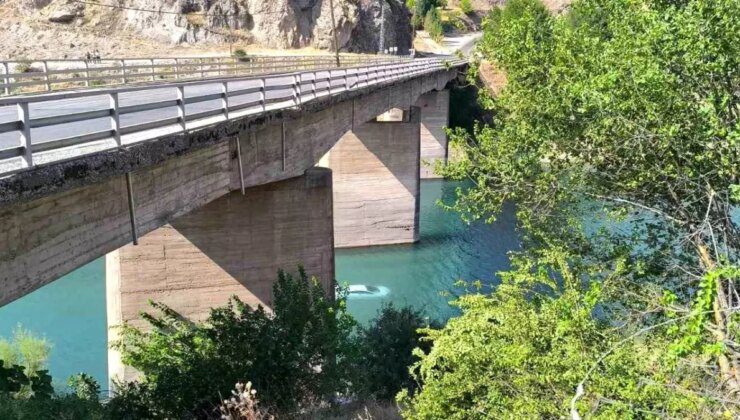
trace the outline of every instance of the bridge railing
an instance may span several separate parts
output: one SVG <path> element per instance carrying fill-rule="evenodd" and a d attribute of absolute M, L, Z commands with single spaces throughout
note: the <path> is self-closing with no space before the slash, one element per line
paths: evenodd
<path fill-rule="evenodd" d="M 127 58 L 82 60 L 66 59 L 0 61 L 0 94 L 9 95 L 127 84 L 216 78 L 241 75 L 266 74 L 324 68 L 329 67 L 336 67 L 336 57 L 331 55 L 279 56 L 250 55 L 242 57 L 189 57 L 167 58 Z M 405 56 L 340 54 L 340 67 L 349 67 L 410 60 Z"/>
<path fill-rule="evenodd" d="M 200 81 L 86 90 L 0 98 L 0 177 L 41 165 L 70 159 L 86 154 L 129 146 L 136 143 L 218 124 L 228 120 L 273 110 L 297 107 L 323 97 L 393 81 L 397 81 L 462 65 L 467 61 L 451 57 L 410 60 L 354 67 L 327 69 L 246 77 L 235 77 Z"/>

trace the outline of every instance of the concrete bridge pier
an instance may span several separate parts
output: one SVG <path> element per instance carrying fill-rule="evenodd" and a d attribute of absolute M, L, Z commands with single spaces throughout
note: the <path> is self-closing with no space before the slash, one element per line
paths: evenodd
<path fill-rule="evenodd" d="M 342 137 L 321 162 L 333 170 L 334 181 L 334 214 L 335 246 L 339 248 L 409 243 L 418 241 L 419 237 L 420 111 L 418 107 L 411 107 L 410 111 L 389 114 L 357 126 Z"/>
<path fill-rule="evenodd" d="M 427 179 L 442 178 L 434 173 L 434 168 L 437 162 L 447 163 L 448 157 L 448 140 L 445 129 L 449 124 L 449 119 L 450 91 L 446 88 L 445 90 L 431 91 L 420 96 L 415 105 L 421 109 L 421 164 L 420 173 L 421 179 Z"/>
<path fill-rule="evenodd" d="M 302 176 L 246 189 L 245 196 L 239 191 L 232 192 L 193 211 L 141 237 L 137 246 L 127 245 L 107 255 L 106 270 L 108 317 L 109 327 L 126 322 L 143 327 L 139 313 L 150 310 L 149 299 L 166 304 L 189 319 L 198 320 L 206 317 L 212 307 L 221 306 L 234 294 L 253 307 L 259 304 L 270 308 L 272 301 L 272 288 L 278 269 L 294 270 L 301 263 L 309 275 L 318 276 L 326 291 L 333 294 L 334 266 L 332 191 L 332 173 L 327 168 L 310 168 Z M 124 369 L 117 354 L 109 351 L 109 376 L 130 379 L 134 373 L 128 368 Z M 109 332 L 109 341 L 116 339 L 114 332 Z"/>

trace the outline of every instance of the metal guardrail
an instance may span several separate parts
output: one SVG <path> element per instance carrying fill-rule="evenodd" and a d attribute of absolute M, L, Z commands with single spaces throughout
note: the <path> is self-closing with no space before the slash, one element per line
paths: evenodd
<path fill-rule="evenodd" d="M 316 69 L 336 66 L 336 57 L 331 55 L 289 56 L 267 56 L 252 55 L 241 57 L 189 57 L 167 58 L 126 58 L 79 60 L 69 59 L 0 61 L 0 93 L 7 95 L 70 89 L 85 87 L 96 87 L 147 82 L 188 80 L 241 75 L 266 74 L 281 72 Z M 341 54 L 340 59 L 341 67 L 377 64 L 385 62 L 398 62 L 411 59 L 406 56 Z"/>
<path fill-rule="evenodd" d="M 47 163 L 56 162 L 99 151 L 118 148 L 144 141 L 214 125 L 229 120 L 272 110 L 296 107 L 325 96 L 363 88 L 390 81 L 396 81 L 463 65 L 468 61 L 450 57 L 408 60 L 400 62 L 336 69 L 315 70 L 244 78 L 239 77 L 211 80 L 76 91 L 0 98 L 0 176 L 4 176 Z M 14 108 L 17 116 L 8 118 Z M 7 139 L 15 134 L 15 139 Z"/>

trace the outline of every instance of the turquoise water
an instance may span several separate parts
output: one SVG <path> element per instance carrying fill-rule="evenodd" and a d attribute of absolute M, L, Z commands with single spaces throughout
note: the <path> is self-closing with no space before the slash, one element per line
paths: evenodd
<path fill-rule="evenodd" d="M 381 298 L 358 299 L 353 296 L 348 301 L 350 312 L 362 322 L 372 319 L 383 303 L 390 302 L 398 306 L 409 305 L 422 309 L 429 318 L 446 319 L 456 312 L 446 303 L 461 291 L 453 286 L 456 280 L 480 280 L 495 284 L 495 272 L 508 267 L 507 251 L 518 247 L 511 208 L 493 225 L 475 224 L 468 226 L 462 223 L 457 215 L 443 210 L 434 204 L 439 198 L 450 202 L 454 197 L 454 189 L 458 184 L 446 181 L 435 180 L 421 182 L 420 242 L 412 245 L 363 248 L 336 251 L 336 278 L 342 283 L 373 285 L 386 287 L 389 293 Z M 51 374 L 57 385 L 62 385 L 70 375 L 83 371 L 92 375 L 102 384 L 107 384 L 107 342 L 104 267 L 104 259 L 99 259 L 19 300 L 0 308 L 0 337 L 9 337 L 18 324 L 48 339 L 53 345 L 49 366 Z M 450 292 L 446 297 L 440 292 Z"/>
<path fill-rule="evenodd" d="M 53 345 L 48 366 L 56 387 L 64 385 L 68 377 L 76 373 L 85 372 L 95 377 L 104 388 L 107 383 L 107 333 L 104 259 L 101 258 L 20 299 L 0 308 L 0 337 L 9 338 L 15 328 L 19 325 L 37 335 L 45 336 Z"/>
<path fill-rule="evenodd" d="M 463 223 L 457 214 L 446 211 L 436 205 L 438 199 L 451 203 L 455 196 L 455 189 L 460 183 L 440 180 L 426 180 L 421 183 L 420 242 L 410 245 L 374 247 L 336 250 L 336 275 L 340 284 L 361 284 L 375 286 L 383 286 L 388 289 L 388 295 L 380 298 L 356 297 L 349 295 L 348 309 L 359 321 L 364 322 L 374 317 L 381 306 L 386 303 L 391 303 L 395 306 L 411 305 L 424 311 L 426 316 L 434 319 L 445 320 L 456 313 L 453 308 L 447 302 L 463 291 L 453 285 L 459 279 L 468 281 L 480 280 L 488 284 L 496 284 L 496 272 L 509 267 L 507 252 L 519 248 L 518 239 L 514 227 L 514 208 L 508 208 L 494 224 L 475 223 L 469 226 Z M 448 292 L 445 297 L 440 292 Z"/>

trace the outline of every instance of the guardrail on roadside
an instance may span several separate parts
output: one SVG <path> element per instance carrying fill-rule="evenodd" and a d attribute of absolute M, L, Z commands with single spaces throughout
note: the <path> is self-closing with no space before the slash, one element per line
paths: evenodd
<path fill-rule="evenodd" d="M 315 69 L 329 67 L 336 67 L 336 57 L 332 55 L 276 56 L 249 55 L 241 57 L 124 58 L 80 60 L 70 59 L 30 60 L 0 61 L 0 93 L 7 95 L 80 88 L 108 86 L 133 83 L 180 80 L 188 80 L 229 76 L 262 74 Z M 410 60 L 408 56 L 340 54 L 340 67 L 348 67 Z"/>
<path fill-rule="evenodd" d="M 69 159 L 90 153 L 127 146 L 143 141 L 213 125 L 229 120 L 272 110 L 292 108 L 322 97 L 391 81 L 397 81 L 463 65 L 468 61 L 450 57 L 408 60 L 397 62 L 354 67 L 316 70 L 249 77 L 240 77 L 139 86 L 129 86 L 0 98 L 0 177 L 40 165 Z"/>

